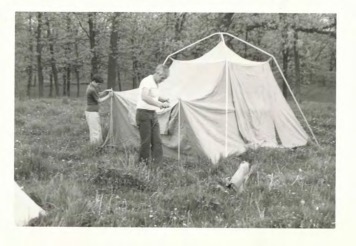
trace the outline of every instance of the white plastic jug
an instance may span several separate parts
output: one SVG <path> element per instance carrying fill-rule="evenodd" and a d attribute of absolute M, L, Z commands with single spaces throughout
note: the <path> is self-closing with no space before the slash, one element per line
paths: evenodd
<path fill-rule="evenodd" d="M 244 161 L 239 165 L 239 167 L 238 169 L 232 177 L 230 181 L 230 184 L 233 185 L 234 188 L 240 190 L 238 191 L 242 192 L 244 188 L 244 182 L 247 177 L 249 173 L 250 165 L 248 162 Z"/>

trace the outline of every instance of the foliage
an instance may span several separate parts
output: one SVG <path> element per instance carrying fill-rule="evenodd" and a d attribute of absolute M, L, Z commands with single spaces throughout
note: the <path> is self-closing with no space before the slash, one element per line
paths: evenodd
<path fill-rule="evenodd" d="M 298 32 L 297 48 L 300 59 L 301 81 L 297 81 L 293 72 L 287 73 L 287 79 L 297 85 L 302 84 L 318 84 L 335 86 L 335 58 L 336 16 L 332 14 L 286 14 L 206 13 L 131 13 L 127 12 L 118 14 L 118 23 L 116 29 L 119 35 L 117 44 L 118 60 L 117 65 L 123 90 L 135 88 L 143 77 L 151 73 L 158 63 L 162 63 L 168 55 L 204 37 L 216 32 L 227 32 L 254 44 L 274 55 L 279 62 L 283 61 L 282 54 L 283 49 L 291 49 L 295 40 L 294 32 Z M 88 13 L 82 12 L 69 13 L 63 12 L 45 12 L 43 18 L 48 18 L 54 39 L 49 39 L 44 34 L 39 42 L 43 45 L 42 53 L 45 87 L 49 84 L 49 79 L 51 74 L 49 44 L 53 44 L 55 48 L 55 58 L 60 74 L 64 73 L 67 66 L 71 66 L 71 73 L 76 66 L 79 70 L 81 83 L 89 83 L 92 70 L 92 61 L 93 55 L 100 73 L 106 78 L 108 66 L 108 59 L 110 52 L 110 35 L 112 27 L 112 18 L 115 13 L 108 12 L 96 13 L 93 18 L 93 28 L 95 47 L 90 48 L 90 36 L 88 22 Z M 16 36 L 15 65 L 16 94 L 19 98 L 24 96 L 28 74 L 26 70 L 30 64 L 34 72 L 37 66 L 35 58 L 37 54 L 29 49 L 29 42 L 35 42 L 37 24 L 36 13 L 18 12 L 15 17 Z M 267 60 L 268 56 L 262 54 L 256 50 L 228 37 L 226 41 L 227 45 L 247 59 L 258 60 Z M 219 41 L 219 36 L 211 40 L 206 40 L 174 57 L 176 59 L 190 59 L 198 57 L 211 48 Z M 288 54 L 289 72 L 296 69 L 293 59 L 293 51 Z M 46 33 L 48 26 L 42 24 L 42 33 Z M 32 83 L 32 93 L 35 85 L 36 73 Z M 31 21 L 28 15 L 32 15 Z"/>

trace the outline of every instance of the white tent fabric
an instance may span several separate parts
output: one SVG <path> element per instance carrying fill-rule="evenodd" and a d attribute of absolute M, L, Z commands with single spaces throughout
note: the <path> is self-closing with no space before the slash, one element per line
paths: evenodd
<path fill-rule="evenodd" d="M 158 112 L 165 155 L 172 157 L 185 156 L 204 156 L 210 159 L 212 163 L 217 163 L 220 159 L 233 154 L 240 154 L 246 151 L 248 146 L 289 147 L 303 146 L 307 143 L 308 137 L 283 96 L 274 77 L 268 62 L 256 62 L 247 60 L 239 56 L 226 46 L 224 42 L 220 42 L 214 49 L 197 59 L 188 61 L 174 60 L 170 67 L 170 76 L 159 85 L 161 94 L 170 98 L 171 108 Z M 138 148 L 139 142 L 139 137 L 135 121 L 135 109 L 138 96 L 138 89 L 127 91 L 115 92 L 111 102 L 111 119 L 109 132 L 104 144 L 125 147 L 133 146 Z M 278 143 L 277 134 L 279 138 L 281 143 Z"/>
<path fill-rule="evenodd" d="M 240 56 L 227 47 L 224 42 L 220 42 L 220 43 L 207 53 L 200 57 L 193 60 L 187 61 L 184 62 L 193 62 L 204 63 L 222 61 L 227 61 L 247 66 L 254 66 L 259 65 L 264 62 L 258 62 L 245 59 Z"/>
<path fill-rule="evenodd" d="M 14 186 L 14 212 L 15 224 L 18 226 L 23 226 L 27 225 L 30 220 L 39 216 L 45 214 L 45 211 L 40 207 L 21 189 L 15 181 Z"/>

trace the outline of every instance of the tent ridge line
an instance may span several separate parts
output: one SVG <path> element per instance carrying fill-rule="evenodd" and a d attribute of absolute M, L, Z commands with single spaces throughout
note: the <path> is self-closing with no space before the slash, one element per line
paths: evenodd
<path fill-rule="evenodd" d="M 173 54 L 168 55 L 163 63 L 164 64 L 166 63 L 168 59 L 172 57 L 174 55 L 179 53 L 184 50 L 193 46 L 211 37 L 217 35 L 219 35 L 224 43 L 225 43 L 225 41 L 223 37 L 223 35 L 226 35 L 234 38 L 252 47 L 269 56 L 272 57 L 272 55 L 258 47 L 253 45 L 250 43 L 231 34 L 226 32 L 218 32 L 211 34 L 193 43 L 192 43 L 177 51 L 172 53 Z"/>
<path fill-rule="evenodd" d="M 202 41 L 203 41 L 211 37 L 217 35 L 221 35 L 222 33 L 220 32 L 216 32 L 218 33 L 214 33 L 203 38 L 189 45 L 188 45 L 185 47 L 167 56 L 164 62 L 162 63 L 165 64 L 170 57 L 176 54 L 181 52 L 182 51 L 199 43 Z"/>

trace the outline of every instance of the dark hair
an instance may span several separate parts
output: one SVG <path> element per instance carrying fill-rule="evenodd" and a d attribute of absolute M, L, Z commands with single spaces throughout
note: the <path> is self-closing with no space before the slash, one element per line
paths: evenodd
<path fill-rule="evenodd" d="M 169 67 L 167 65 L 163 64 L 160 64 L 156 67 L 155 72 L 158 73 L 163 73 L 167 75 L 169 75 Z"/>
<path fill-rule="evenodd" d="M 93 75 L 92 80 L 96 82 L 97 83 L 103 83 L 104 82 L 102 77 L 98 74 L 94 74 L 96 75 Z"/>

